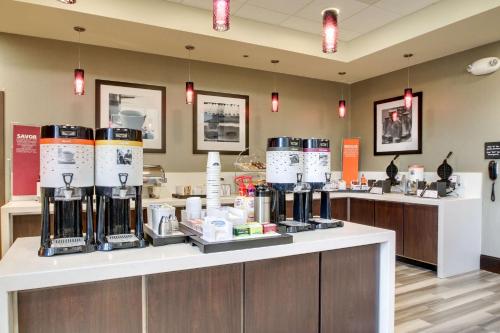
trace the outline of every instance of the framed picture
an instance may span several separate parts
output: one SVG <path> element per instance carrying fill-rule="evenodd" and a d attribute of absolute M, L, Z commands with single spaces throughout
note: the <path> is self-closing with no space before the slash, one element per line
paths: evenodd
<path fill-rule="evenodd" d="M 423 97 L 422 92 L 413 93 L 412 109 L 408 111 L 404 106 L 403 96 L 401 96 L 374 102 L 374 155 L 416 154 L 422 154 L 422 109 Z"/>
<path fill-rule="evenodd" d="M 218 151 L 222 154 L 227 154 L 236 155 L 247 149 L 249 140 L 249 96 L 203 91 L 196 91 L 195 95 L 193 111 L 193 154 L 204 154 L 210 151 Z M 244 154 L 248 154 L 247 150 Z"/>
<path fill-rule="evenodd" d="M 166 134 L 165 130 L 166 114 L 166 87 L 158 86 L 102 80 L 96 80 L 96 116 L 95 123 L 97 128 L 114 127 L 119 127 L 137 129 L 142 130 L 143 135 L 144 153 L 166 153 Z"/>

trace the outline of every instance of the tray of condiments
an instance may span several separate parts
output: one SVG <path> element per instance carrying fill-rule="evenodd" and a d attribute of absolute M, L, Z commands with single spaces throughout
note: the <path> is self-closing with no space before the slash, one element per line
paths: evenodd
<path fill-rule="evenodd" d="M 212 253 L 261 247 L 293 243 L 293 236 L 285 233 L 281 233 L 277 231 L 276 225 L 272 224 L 249 223 L 235 226 L 233 228 L 233 237 L 230 239 L 210 241 L 203 238 L 201 224 L 195 221 L 180 222 L 180 230 L 194 234 L 189 236 L 189 241 L 193 246 L 197 246 L 202 253 Z"/>

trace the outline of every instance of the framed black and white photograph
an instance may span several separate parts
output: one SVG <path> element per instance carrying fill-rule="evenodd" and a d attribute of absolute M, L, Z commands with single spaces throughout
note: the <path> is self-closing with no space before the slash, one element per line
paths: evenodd
<path fill-rule="evenodd" d="M 166 134 L 165 130 L 166 114 L 166 87 L 158 86 L 112 81 L 100 80 L 96 80 L 96 128 L 108 127 L 137 129 L 142 131 L 144 148 L 144 153 L 165 153 L 166 149 Z"/>
<path fill-rule="evenodd" d="M 422 92 L 413 93 L 412 107 L 410 111 L 405 108 L 403 96 L 401 96 L 374 102 L 374 155 L 414 154 L 422 154 L 422 109 L 423 97 Z"/>
<path fill-rule="evenodd" d="M 204 154 L 210 151 L 217 151 L 223 154 L 239 154 L 248 147 L 249 135 L 249 96 L 203 91 L 196 91 L 193 108 L 193 154 Z M 244 154 L 248 154 L 247 150 Z"/>

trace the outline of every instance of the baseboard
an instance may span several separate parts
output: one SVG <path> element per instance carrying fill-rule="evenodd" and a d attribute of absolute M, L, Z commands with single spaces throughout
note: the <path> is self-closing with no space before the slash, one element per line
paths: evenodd
<path fill-rule="evenodd" d="M 413 259 L 397 255 L 396 258 L 396 260 L 401 262 L 409 264 L 420 267 L 434 271 L 437 271 L 437 265 L 432 264 L 415 260 Z"/>
<path fill-rule="evenodd" d="M 480 268 L 483 270 L 489 271 L 495 273 L 500 274 L 500 258 L 490 256 L 486 255 L 481 255 L 480 260 Z"/>

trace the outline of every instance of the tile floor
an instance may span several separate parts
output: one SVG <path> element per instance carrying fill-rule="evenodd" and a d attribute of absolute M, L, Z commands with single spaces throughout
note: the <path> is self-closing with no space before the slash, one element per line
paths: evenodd
<path fill-rule="evenodd" d="M 414 332 L 423 333 L 474 333 L 491 332 L 500 333 L 500 275 L 484 271 L 473 272 L 447 279 L 438 279 L 435 273 L 421 268 L 398 262 L 396 269 L 396 301 L 395 332 L 400 333 Z"/>

